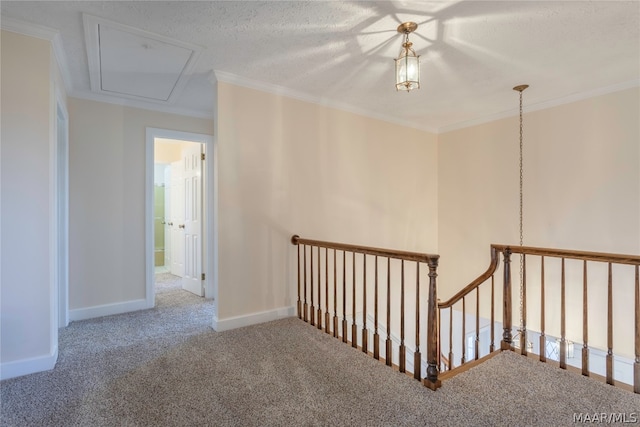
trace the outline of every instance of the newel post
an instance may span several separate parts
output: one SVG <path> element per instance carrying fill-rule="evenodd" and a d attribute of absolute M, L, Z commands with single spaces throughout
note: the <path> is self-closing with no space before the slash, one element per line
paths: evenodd
<path fill-rule="evenodd" d="M 504 264 L 503 289 L 503 338 L 501 342 L 501 350 L 507 350 L 511 349 L 512 343 L 512 309 L 511 286 L 511 262 L 510 258 L 512 250 L 508 247 L 503 250 Z"/>
<path fill-rule="evenodd" d="M 293 235 L 291 238 L 291 243 L 297 247 L 297 309 L 298 317 L 302 320 L 302 311 L 301 292 L 301 288 L 300 271 L 301 273 L 300 264 L 300 247 L 298 242 L 300 238 L 298 235 Z"/>
<path fill-rule="evenodd" d="M 439 337 L 437 319 L 438 321 L 438 306 L 436 280 L 437 275 L 438 257 L 430 257 L 428 262 L 429 272 L 428 312 L 427 335 L 427 369 L 426 376 L 423 381 L 423 384 L 430 389 L 435 390 L 441 386 L 441 380 L 438 379 L 439 370 L 438 361 L 438 351 L 439 347 L 438 338 Z"/>

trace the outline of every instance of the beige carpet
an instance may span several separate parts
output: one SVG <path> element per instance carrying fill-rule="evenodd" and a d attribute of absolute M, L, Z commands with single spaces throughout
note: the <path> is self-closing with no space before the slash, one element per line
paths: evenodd
<path fill-rule="evenodd" d="M 508 352 L 446 382 L 440 390 L 432 392 L 413 379 L 392 370 L 362 353 L 295 318 L 219 333 L 210 329 L 212 303 L 176 288 L 175 284 L 157 294 L 157 309 L 73 323 L 60 331 L 60 358 L 55 370 L 0 382 L 0 426 L 412 426 L 428 425 L 475 426 L 551 426 L 574 425 L 574 414 L 611 413 L 640 418 L 640 396 Z"/>

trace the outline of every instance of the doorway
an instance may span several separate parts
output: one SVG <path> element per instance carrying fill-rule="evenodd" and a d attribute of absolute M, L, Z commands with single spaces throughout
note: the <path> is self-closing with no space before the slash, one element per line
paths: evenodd
<path fill-rule="evenodd" d="M 215 230 L 215 216 L 211 210 L 210 195 L 215 196 L 213 158 L 215 151 L 212 136 L 151 128 L 147 128 L 146 235 L 146 274 L 147 278 L 146 297 L 148 308 L 155 307 L 156 276 L 164 283 L 168 280 L 195 295 L 213 298 L 213 285 L 217 275 L 215 269 L 215 254 L 217 240 Z"/>
<path fill-rule="evenodd" d="M 154 138 L 154 273 L 167 273 L 180 278 L 182 288 L 199 296 L 204 296 L 202 263 L 203 253 L 203 226 L 202 222 L 203 198 L 202 183 L 204 152 L 202 143 L 182 140 Z"/>

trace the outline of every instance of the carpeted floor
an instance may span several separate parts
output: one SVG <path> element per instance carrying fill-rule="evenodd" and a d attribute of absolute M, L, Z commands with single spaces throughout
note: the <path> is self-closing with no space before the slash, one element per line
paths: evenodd
<path fill-rule="evenodd" d="M 157 291 L 157 305 L 155 309 L 73 323 L 60 331 L 60 352 L 58 364 L 54 370 L 0 382 L 0 426 L 418 426 L 422 425 L 481 426 L 557 426 L 574 424 L 574 414 L 623 414 L 627 421 L 640 418 L 640 396 L 507 352 L 446 382 L 440 390 L 432 392 L 413 379 L 392 370 L 362 353 L 295 318 L 219 333 L 209 328 L 213 308 L 211 302 L 180 290 L 172 276 L 164 279 L 175 283 Z"/>

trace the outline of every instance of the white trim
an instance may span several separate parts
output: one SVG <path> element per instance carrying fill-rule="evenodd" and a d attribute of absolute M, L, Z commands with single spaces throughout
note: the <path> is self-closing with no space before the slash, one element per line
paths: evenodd
<path fill-rule="evenodd" d="M 58 307 L 58 318 L 56 322 L 58 327 L 66 327 L 69 322 L 68 302 L 69 288 L 69 209 L 68 203 L 69 199 L 69 125 L 68 112 L 65 106 L 61 95 L 57 94 L 56 98 L 55 121 L 55 156 L 56 170 L 54 182 L 56 190 L 56 200 L 55 204 L 56 216 L 56 239 L 55 243 L 57 271 L 56 272 Z M 58 118 L 60 117 L 65 124 L 63 140 L 59 140 Z"/>
<path fill-rule="evenodd" d="M 415 342 L 409 339 L 405 339 L 405 370 L 410 373 L 414 373 L 414 358 Z M 379 349 L 381 358 L 386 358 L 386 343 L 387 330 L 382 322 L 378 322 L 378 331 L 379 339 L 381 344 Z M 399 348 L 402 341 L 399 336 L 390 331 L 389 336 L 393 344 L 392 361 L 395 365 L 399 365 Z M 367 316 L 368 344 L 372 350 L 375 331 L 375 320 L 373 316 L 369 314 Z M 421 374 L 423 378 L 426 376 L 427 362 L 427 355 L 426 344 L 423 344 L 420 349 L 421 355 Z M 363 327 L 362 318 L 362 312 L 356 312 L 356 324 L 361 333 Z M 359 345 L 362 345 L 362 339 L 361 334 L 358 335 Z M 349 326 L 347 334 L 350 338 L 351 330 Z"/>
<path fill-rule="evenodd" d="M 69 317 L 70 321 L 84 320 L 93 318 L 119 314 L 141 310 L 149 308 L 145 299 L 139 299 L 130 301 L 102 305 L 83 308 L 70 310 L 69 313 Z"/>
<path fill-rule="evenodd" d="M 289 306 L 261 312 L 254 313 L 222 319 L 218 319 L 216 314 L 214 316 L 212 326 L 213 329 L 219 332 L 230 330 L 243 327 L 267 322 L 295 316 L 295 306 Z"/>
<path fill-rule="evenodd" d="M 155 304 L 154 275 L 155 265 L 154 232 L 154 226 L 152 218 L 154 217 L 154 196 L 153 192 L 154 174 L 154 141 L 155 137 L 152 129 L 146 128 L 145 143 L 145 300 L 146 308 L 153 308 Z"/>
<path fill-rule="evenodd" d="M 49 41 L 52 43 L 53 53 L 62 77 L 65 89 L 69 90 L 72 81 L 65 50 L 63 45 L 61 36 L 58 30 L 48 27 L 31 23 L 17 19 L 8 17 L 2 17 L 0 24 L 1 29 Z"/>
<path fill-rule="evenodd" d="M 50 41 L 59 33 L 58 30 L 48 27 L 31 23 L 10 17 L 2 16 L 0 23 L 0 29 L 17 33 L 33 37 Z"/>
<path fill-rule="evenodd" d="M 49 84 L 49 165 L 48 188 L 49 232 L 48 238 L 49 266 L 48 270 L 49 330 L 49 348 L 53 352 L 58 346 L 59 300 L 58 280 L 59 276 L 58 244 L 59 230 L 59 219 L 58 202 L 59 198 L 57 181 L 58 171 L 58 164 L 57 147 L 58 143 L 57 132 L 57 116 L 58 97 L 54 72 L 55 58 L 50 57 Z"/>
<path fill-rule="evenodd" d="M 53 50 L 53 53 L 58 66 L 65 90 L 69 90 L 72 86 L 72 80 L 70 70 L 69 70 L 67 57 L 65 52 L 60 33 L 56 33 L 51 41 Z"/>
<path fill-rule="evenodd" d="M 155 104 L 133 99 L 120 98 L 104 94 L 85 91 L 79 91 L 76 90 L 68 92 L 68 96 L 70 97 L 111 104 L 170 114 L 179 115 L 196 118 L 212 119 L 213 111 L 195 110 L 169 105 Z"/>
<path fill-rule="evenodd" d="M 58 357 L 58 348 L 56 345 L 50 353 L 51 354 L 2 363 L 0 365 L 0 380 L 4 380 L 34 373 L 46 371 L 53 369 L 55 367 Z"/>
<path fill-rule="evenodd" d="M 529 105 L 522 108 L 525 113 L 546 109 L 571 103 L 624 90 L 640 86 L 640 80 L 634 80 L 574 94 L 553 100 L 552 100 Z M 520 110 L 515 108 L 509 110 L 475 119 L 445 126 L 438 128 L 437 133 L 441 134 L 461 129 L 479 125 L 510 117 L 517 116 Z"/>
<path fill-rule="evenodd" d="M 216 298 L 210 293 L 212 289 L 217 289 L 218 274 L 217 269 L 218 243 L 216 202 L 217 198 L 217 169 L 215 165 L 217 161 L 217 149 L 214 137 L 210 135 L 156 128 L 146 127 L 145 166 L 145 275 L 146 279 L 145 294 L 147 308 L 153 308 L 155 304 L 154 273 L 153 214 L 154 142 L 155 138 L 162 138 L 198 142 L 204 144 L 206 154 L 204 167 L 205 173 L 205 187 L 207 192 L 204 196 L 205 200 L 205 210 L 204 214 L 206 234 L 204 238 L 203 259 L 203 268 L 205 275 L 204 285 L 206 298 Z"/>
<path fill-rule="evenodd" d="M 224 71 L 214 70 L 215 78 L 219 81 L 243 87 L 290 98 L 351 113 L 402 126 L 416 129 L 433 133 L 437 133 L 437 129 L 425 126 L 421 126 L 413 122 L 392 117 L 348 104 L 329 99 L 318 97 L 294 90 L 280 86 L 253 80 L 238 76 Z"/>

